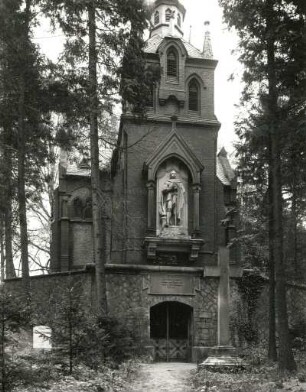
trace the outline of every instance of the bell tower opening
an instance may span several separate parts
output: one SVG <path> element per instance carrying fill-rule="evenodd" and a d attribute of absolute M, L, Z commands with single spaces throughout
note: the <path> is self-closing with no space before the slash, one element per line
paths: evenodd
<path fill-rule="evenodd" d="M 152 26 L 151 33 L 151 37 L 155 35 L 159 35 L 163 37 L 168 36 L 172 36 L 183 37 L 182 25 L 185 17 L 186 12 L 185 8 L 179 0 L 155 0 L 152 14 L 151 19 Z"/>

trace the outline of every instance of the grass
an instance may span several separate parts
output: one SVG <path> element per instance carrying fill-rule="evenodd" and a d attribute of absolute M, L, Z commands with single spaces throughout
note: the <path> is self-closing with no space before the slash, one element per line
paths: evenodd
<path fill-rule="evenodd" d="M 138 360 L 129 360 L 118 366 L 112 366 L 112 364 L 101 366 L 98 370 L 93 370 L 83 365 L 76 366 L 73 373 L 71 375 L 59 368 L 49 368 L 49 374 L 46 372 L 41 373 L 42 367 L 34 367 L 31 373 L 29 371 L 27 379 L 23 378 L 15 387 L 11 392 L 41 392 L 45 391 L 52 392 L 104 392 L 108 391 L 119 392 L 126 392 L 127 386 L 133 377 L 140 363 Z"/>

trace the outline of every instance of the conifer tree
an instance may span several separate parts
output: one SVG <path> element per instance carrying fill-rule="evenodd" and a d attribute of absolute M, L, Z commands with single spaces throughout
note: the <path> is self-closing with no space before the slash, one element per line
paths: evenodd
<path fill-rule="evenodd" d="M 143 38 L 143 31 L 147 24 L 143 2 L 139 0 L 88 0 L 81 2 L 73 2 L 62 0 L 45 2 L 45 12 L 58 23 L 66 35 L 64 76 L 69 84 L 70 92 L 74 98 L 74 105 L 70 106 L 66 112 L 66 122 L 68 129 L 74 126 L 78 129 L 82 128 L 88 131 L 90 143 L 92 201 L 93 209 L 93 218 L 94 258 L 96 269 L 97 302 L 99 310 L 103 313 L 107 313 L 106 289 L 104 265 L 105 261 L 105 247 L 101 233 L 102 218 L 106 214 L 104 195 L 99 186 L 100 172 L 100 162 L 99 139 L 109 142 L 103 126 L 103 120 L 111 114 L 114 104 L 119 103 L 118 94 L 120 86 L 123 98 L 135 105 L 141 92 L 149 90 L 148 81 L 144 79 Z M 122 61 L 122 53 L 126 53 L 128 47 L 133 54 L 133 58 L 137 60 L 137 67 Z M 128 76 L 129 80 L 138 80 L 127 88 L 124 84 L 120 84 L 121 76 Z M 87 68 L 79 65 L 87 64 Z M 139 87 L 140 82 L 144 88 Z"/>
<path fill-rule="evenodd" d="M 220 0 L 221 4 L 224 8 L 225 19 L 229 25 L 237 30 L 240 40 L 240 59 L 245 67 L 244 77 L 245 87 L 242 101 L 251 108 L 257 120 L 257 124 L 250 126 L 248 117 L 243 122 L 244 129 L 240 128 L 241 137 L 247 143 L 243 147 L 244 151 L 250 150 L 258 160 L 253 160 L 253 166 L 257 171 L 265 168 L 261 176 L 257 177 L 257 183 L 265 183 L 268 197 L 264 200 L 268 206 L 270 251 L 269 259 L 270 269 L 270 280 L 273 285 L 275 264 L 275 301 L 276 305 L 277 329 L 279 337 L 279 369 L 295 370 L 295 364 L 290 346 L 286 300 L 286 284 L 283 245 L 283 191 L 285 183 L 283 158 L 285 157 L 285 139 L 290 140 L 290 146 L 295 139 L 297 128 L 301 133 L 302 127 L 298 119 L 305 106 L 305 75 L 304 70 L 306 62 L 304 46 L 305 42 L 305 6 L 301 0 L 273 0 L 257 1 L 252 3 L 236 0 L 226 1 Z M 290 117 L 294 124 L 291 128 L 284 130 L 284 124 L 288 124 Z M 273 286 L 271 293 L 272 297 L 271 308 L 273 313 Z M 262 122 L 260 128 L 258 122 Z"/>
<path fill-rule="evenodd" d="M 32 27 L 35 20 L 34 7 L 38 3 L 31 0 L 6 0 L 2 3 L 2 9 L 0 15 L 0 41 L 2 57 L 0 73 L 2 87 L 0 124 L 1 136 L 4 143 L 3 157 L 7 160 L 4 175 L 8 179 L 5 188 L 7 198 L 6 212 L 10 218 L 14 202 L 18 207 L 18 214 L 23 283 L 28 297 L 30 292 L 28 241 L 27 216 L 27 200 L 41 190 L 42 179 L 40 170 L 50 158 L 48 144 L 52 139 L 50 117 L 50 111 L 56 109 L 54 96 L 56 92 L 50 88 L 52 66 L 46 63 L 31 40 L 32 34 Z M 12 225 L 9 219 L 7 225 L 6 245 L 7 261 L 11 259 Z M 16 192 L 12 191 L 15 186 Z"/>

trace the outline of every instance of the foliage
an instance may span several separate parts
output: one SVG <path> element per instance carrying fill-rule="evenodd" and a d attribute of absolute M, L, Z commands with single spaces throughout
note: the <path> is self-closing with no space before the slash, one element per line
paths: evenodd
<path fill-rule="evenodd" d="M 65 86 L 54 79 L 58 68 L 40 54 L 38 48 L 32 41 L 32 31 L 37 22 L 37 13 L 39 2 L 35 0 L 16 0 L 12 1 L 4 0 L 1 2 L 0 25 L 0 49 L 1 53 L 0 70 L 0 139 L 1 147 L 0 151 L 1 163 L 0 176 L 5 178 L 1 192 L 0 197 L 6 216 L 6 225 L 10 226 L 11 236 L 6 230 L 5 241 L 9 260 L 11 257 L 7 247 L 8 242 L 18 244 L 15 259 L 19 256 L 20 250 L 25 273 L 28 268 L 29 260 L 27 248 L 29 244 L 27 225 L 27 209 L 30 205 L 39 208 L 36 202 L 43 191 L 46 183 L 50 185 L 51 179 L 44 171 L 47 165 L 54 161 L 53 147 L 58 141 L 56 137 L 56 127 L 51 114 L 60 111 L 59 101 L 65 91 Z M 33 241 L 34 245 L 39 246 L 44 250 L 45 244 L 38 244 Z"/>
<path fill-rule="evenodd" d="M 235 29 L 240 39 L 238 51 L 240 60 L 245 66 L 243 80 L 245 84 L 241 102 L 240 118 L 236 122 L 236 131 L 241 141 L 237 143 L 238 171 L 241 180 L 241 212 L 244 235 L 242 239 L 244 253 L 250 262 L 257 267 L 266 269 L 267 264 L 268 248 L 269 198 L 269 172 L 271 153 L 270 143 L 271 119 L 268 108 L 270 103 L 268 70 L 270 65 L 267 54 L 267 43 L 270 38 L 270 28 L 274 28 L 273 39 L 275 40 L 274 53 L 275 58 L 274 69 L 276 76 L 277 114 L 277 136 L 280 146 L 281 171 L 284 215 L 291 216 L 291 220 L 285 220 L 285 233 L 290 232 L 290 240 L 286 242 L 285 254 L 290 254 L 292 258 L 302 260 L 302 255 L 297 255 L 295 250 L 297 234 L 294 228 L 299 226 L 305 217 L 305 197 L 306 175 L 305 169 L 306 131 L 304 114 L 306 98 L 305 93 L 306 78 L 304 72 L 306 61 L 304 46 L 306 41 L 305 26 L 305 4 L 299 0 L 271 1 L 274 12 L 273 27 L 267 25 L 268 9 L 268 2 L 256 1 L 250 8 L 247 1 L 219 1 L 223 7 L 225 20 L 231 28 Z"/>
<path fill-rule="evenodd" d="M 64 106 L 61 105 L 64 115 L 64 119 L 60 133 L 74 135 L 78 138 L 89 128 L 90 100 L 90 83 L 88 73 L 89 45 L 87 38 L 89 33 L 89 25 L 87 12 L 88 6 L 92 4 L 95 8 L 96 26 L 96 36 L 97 90 L 98 118 L 100 139 L 109 146 L 115 146 L 115 141 L 112 135 L 108 132 L 107 121 L 109 115 L 120 101 L 118 93 L 122 95 L 123 100 L 132 105 L 139 114 L 144 113 L 146 107 L 139 108 L 146 102 L 147 94 L 154 82 L 158 77 L 158 71 L 150 70 L 145 71 L 143 31 L 147 26 L 147 13 L 141 0 L 85 1 L 77 4 L 61 0 L 59 1 L 41 1 L 41 7 L 47 17 L 64 32 L 66 39 L 65 49 L 60 61 L 57 79 L 60 84 L 66 86 L 66 94 Z"/>
<path fill-rule="evenodd" d="M 14 358 L 14 350 L 13 348 L 16 343 L 16 337 L 14 334 L 20 330 L 29 320 L 27 307 L 25 305 L 23 300 L 15 295 L 13 295 L 5 289 L 1 284 L 0 289 L 0 367 L 1 371 L 0 375 L 1 391 L 5 392 L 9 391 L 16 382 L 18 378 L 19 370 L 18 362 Z"/>
<path fill-rule="evenodd" d="M 270 281 L 270 348 L 269 355 L 275 357 L 275 312 L 277 312 L 279 344 L 278 360 L 280 368 L 290 370 L 296 369 L 290 345 L 286 299 L 286 281 L 284 245 L 284 212 L 286 193 L 292 196 L 291 206 L 294 230 L 294 257 L 296 261 L 296 230 L 301 203 L 304 198 L 297 185 L 298 181 L 305 189 L 305 141 L 305 121 L 301 121 L 304 115 L 306 100 L 306 76 L 305 72 L 306 56 L 304 48 L 306 40 L 306 13 L 305 3 L 298 0 L 257 0 L 250 6 L 247 0 L 219 0 L 224 10 L 224 19 L 230 27 L 235 29 L 239 37 L 240 60 L 245 68 L 243 75 L 244 89 L 241 103 L 245 113 L 241 121 L 237 123 L 237 133 L 242 141 L 239 146 L 240 168 L 247 186 L 254 192 L 259 191 L 259 207 L 252 202 L 253 214 L 257 212 L 263 216 L 267 232 L 269 254 L 268 265 Z M 250 235 L 256 238 L 256 233 L 251 229 Z M 264 230 L 259 237 L 264 238 Z M 304 134 L 304 138 L 301 142 L 301 134 Z M 303 169 L 299 170 L 301 164 Z"/>
<path fill-rule="evenodd" d="M 42 321 L 52 329 L 52 345 L 54 349 L 54 361 L 65 369 L 72 373 L 78 364 L 83 364 L 91 368 L 96 369 L 105 364 L 113 364 L 117 366 L 122 362 L 127 360 L 141 353 L 140 343 L 133 332 L 119 321 L 113 317 L 102 315 L 94 308 L 85 303 L 82 282 L 78 279 L 74 280 L 70 278 L 67 284 L 59 287 L 50 294 L 49 304 Z"/>
<path fill-rule="evenodd" d="M 263 304 L 258 302 L 264 289 L 264 280 L 258 272 L 249 271 L 248 274 L 246 269 L 244 275 L 236 281 L 237 286 L 237 290 L 233 290 L 231 294 L 231 316 L 230 321 L 231 339 L 233 344 L 238 347 L 243 347 L 247 345 L 253 346 L 259 343 L 259 339 L 262 340 L 262 336 L 261 325 L 263 321 L 262 315 L 259 315 L 258 309 L 262 310 Z"/>
<path fill-rule="evenodd" d="M 304 351 L 306 350 L 306 319 L 301 317 L 300 319 L 296 320 L 291 324 L 290 328 L 290 332 L 293 343 L 293 347 Z"/>
<path fill-rule="evenodd" d="M 33 356 L 31 359 L 27 357 L 27 375 L 21 374 L 19 385 L 14 388 L 14 392 L 40 392 L 45 389 L 54 392 L 94 392 L 92 391 L 101 392 L 106 391 L 123 392 L 127 390 L 128 384 L 135 373 L 139 365 L 139 360 L 130 360 L 123 363 L 116 369 L 109 366 L 100 367 L 98 371 L 94 370 L 83 365 L 77 366 L 73 375 L 66 376 L 58 367 L 54 367 L 54 363 L 49 361 L 43 356 Z M 38 374 L 42 365 L 42 376 Z"/>

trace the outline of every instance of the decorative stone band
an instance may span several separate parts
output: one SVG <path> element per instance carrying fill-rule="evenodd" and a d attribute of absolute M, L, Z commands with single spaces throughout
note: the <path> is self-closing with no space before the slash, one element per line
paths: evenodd
<path fill-rule="evenodd" d="M 146 271 L 147 272 L 172 272 L 189 273 L 203 275 L 203 268 L 199 267 L 190 267 L 168 266 L 153 266 L 149 265 L 131 264 L 108 264 L 104 267 L 107 273 L 117 273 L 128 272 L 128 271 L 137 273 L 138 272 Z"/>
<path fill-rule="evenodd" d="M 200 248 L 205 244 L 203 239 L 184 238 L 178 239 L 173 238 L 151 237 L 145 237 L 144 244 L 147 250 L 147 258 L 153 260 L 157 257 L 157 252 L 167 252 L 184 253 L 188 254 L 189 260 L 192 262 L 197 261 Z"/>

